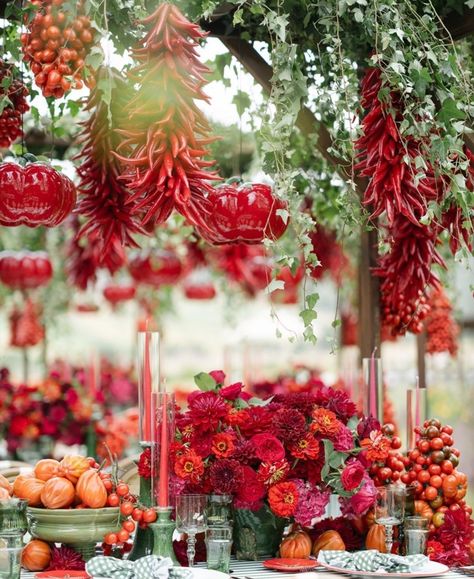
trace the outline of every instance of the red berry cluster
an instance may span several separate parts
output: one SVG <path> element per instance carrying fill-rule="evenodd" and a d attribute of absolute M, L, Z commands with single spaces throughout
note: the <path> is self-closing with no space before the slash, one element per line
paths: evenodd
<path fill-rule="evenodd" d="M 61 98 L 72 89 L 81 89 L 85 81 L 89 87 L 93 79 L 92 75 L 87 76 L 86 57 L 94 39 L 94 32 L 89 18 L 83 14 L 83 2 L 78 2 L 73 15 L 63 5 L 65 0 L 32 0 L 31 4 L 37 7 L 37 13 L 27 27 L 28 31 L 21 36 L 24 56 L 23 60 L 30 64 L 31 69 L 35 77 L 35 81 L 45 97 Z"/>
<path fill-rule="evenodd" d="M 0 147 L 5 148 L 9 147 L 17 138 L 21 137 L 23 133 L 22 124 L 22 114 L 29 110 L 29 106 L 26 101 L 28 91 L 24 84 L 17 78 L 15 78 L 13 66 L 0 60 L 0 98 L 6 97 L 10 103 L 3 110 L 0 115 Z"/>
<path fill-rule="evenodd" d="M 144 507 L 138 504 L 137 499 L 131 492 L 128 485 L 120 481 L 114 485 L 113 477 L 108 473 L 102 473 L 101 477 L 108 493 L 107 506 L 114 507 L 119 506 L 122 517 L 122 528 L 117 532 L 113 532 L 106 534 L 102 545 L 103 551 L 105 556 L 123 554 L 129 552 L 132 547 L 132 543 L 128 541 L 135 530 L 136 524 L 143 528 L 156 520 L 157 516 L 156 511 L 152 508 Z"/>
<path fill-rule="evenodd" d="M 456 355 L 458 348 L 458 342 L 459 328 L 452 315 L 453 308 L 449 299 L 441 287 L 440 289 L 432 293 L 430 297 L 430 304 L 431 310 L 426 320 L 425 324 L 427 336 L 427 344 L 426 348 L 427 352 L 431 354 L 443 352 L 449 352 L 452 356 Z"/>
<path fill-rule="evenodd" d="M 394 282 L 389 282 L 381 287 L 381 306 L 382 326 L 384 326 L 387 334 L 389 333 L 393 336 L 399 335 L 403 335 L 408 331 L 417 334 L 422 332 L 423 328 L 423 321 L 429 313 L 430 307 L 424 294 L 420 291 L 417 299 L 407 299 L 403 293 L 399 293 L 397 302 L 393 303 L 393 296 Z"/>
<path fill-rule="evenodd" d="M 382 486 L 386 484 L 399 481 L 404 470 L 405 466 L 405 458 L 400 451 L 402 444 L 400 437 L 395 435 L 396 431 L 395 425 L 391 423 L 387 423 L 382 426 L 382 432 L 391 442 L 391 449 L 387 458 L 383 461 L 378 461 L 372 464 L 369 471 L 370 476 L 374 481 L 376 486 Z"/>

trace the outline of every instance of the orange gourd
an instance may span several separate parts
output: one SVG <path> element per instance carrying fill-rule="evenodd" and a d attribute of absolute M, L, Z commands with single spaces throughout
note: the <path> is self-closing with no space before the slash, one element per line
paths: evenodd
<path fill-rule="evenodd" d="M 13 493 L 12 492 L 12 486 L 6 477 L 4 477 L 1 473 L 0 475 L 0 488 L 6 489 L 9 494 Z"/>
<path fill-rule="evenodd" d="M 72 483 L 76 484 L 81 475 L 85 472 L 90 469 L 90 465 L 89 461 L 86 457 L 75 455 L 66 455 L 59 464 L 59 476 L 64 477 L 71 481 Z"/>
<path fill-rule="evenodd" d="M 27 544 L 22 551 L 21 560 L 21 565 L 26 569 L 30 571 L 41 571 L 48 567 L 51 559 L 51 550 L 49 544 L 40 540 L 34 539 Z"/>
<path fill-rule="evenodd" d="M 47 481 L 53 477 L 58 476 L 59 470 L 59 462 L 53 459 L 41 459 L 36 465 L 34 471 L 35 477 L 40 480 Z"/>
<path fill-rule="evenodd" d="M 425 501 L 420 500 L 416 500 L 415 503 L 415 512 L 416 514 L 428 519 L 431 523 L 431 521 L 433 515 L 433 511 L 427 502 Z"/>
<path fill-rule="evenodd" d="M 15 480 L 13 486 L 13 493 L 16 497 L 27 500 L 29 506 L 34 507 L 41 506 L 42 503 L 41 498 L 41 494 L 45 484 L 44 482 L 36 478 L 31 474 L 26 475 L 19 475 Z"/>
<path fill-rule="evenodd" d="M 74 500 L 75 496 L 75 491 L 74 486 L 68 479 L 61 477 L 53 477 L 45 483 L 41 496 L 41 501 L 46 508 L 53 509 L 57 509 L 66 508 L 70 506 Z"/>
<path fill-rule="evenodd" d="M 382 553 L 386 553 L 386 547 L 385 542 L 386 538 L 385 527 L 379 524 L 373 524 L 370 528 L 366 538 L 366 548 L 376 550 Z"/>
<path fill-rule="evenodd" d="M 312 551 L 312 555 L 317 557 L 321 550 L 345 550 L 345 546 L 344 542 L 342 538 L 338 532 L 333 530 L 329 530 L 322 533 L 313 545 Z"/>
<path fill-rule="evenodd" d="M 101 508 L 106 506 L 107 502 L 107 491 L 105 486 L 97 471 L 92 469 L 83 473 L 79 479 L 76 488 L 76 492 L 82 503 L 91 508 Z"/>
<path fill-rule="evenodd" d="M 280 557 L 293 559 L 296 558 L 308 558 L 311 554 L 312 542 L 310 536 L 305 532 L 301 530 L 296 530 L 283 539 L 280 545 Z"/>
<path fill-rule="evenodd" d="M 364 518 L 365 518 L 365 522 L 368 528 L 372 527 L 375 523 L 375 511 L 372 509 L 368 511 Z"/>

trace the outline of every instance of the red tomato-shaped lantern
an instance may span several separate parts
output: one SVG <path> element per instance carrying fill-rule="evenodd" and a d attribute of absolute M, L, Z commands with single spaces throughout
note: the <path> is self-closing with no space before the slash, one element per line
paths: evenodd
<path fill-rule="evenodd" d="M 0 253 L 0 281 L 5 285 L 13 289 L 28 289 L 46 285 L 51 279 L 53 272 L 51 261 L 45 252 L 12 252 L 6 251 Z"/>
<path fill-rule="evenodd" d="M 273 195 L 271 186 L 263 184 L 244 184 L 238 187 L 230 185 L 223 185 L 214 189 L 209 195 L 212 208 L 209 217 L 209 225 L 213 233 L 201 231 L 201 235 L 209 242 L 215 244 L 242 243 L 252 244 L 261 243 L 266 238 L 274 240 L 279 239 L 287 229 L 288 223 L 281 216 L 277 214 L 278 210 L 287 210 L 287 204 Z"/>
<path fill-rule="evenodd" d="M 104 297 L 115 307 L 121 302 L 130 300 L 134 298 L 136 293 L 136 289 L 132 286 L 120 285 L 110 285 L 104 288 L 103 293 Z"/>
<path fill-rule="evenodd" d="M 159 287 L 163 285 L 174 285 L 180 279 L 182 272 L 182 264 L 178 256 L 172 250 L 155 250 L 152 252 L 148 252 L 137 256 L 130 261 L 129 268 L 130 273 L 136 281 L 155 287 Z"/>
<path fill-rule="evenodd" d="M 209 271 L 205 268 L 198 268 L 191 273 L 186 279 L 183 284 L 185 296 L 189 299 L 196 300 L 212 300 L 216 295 L 216 289 L 212 281 Z"/>
<path fill-rule="evenodd" d="M 30 163 L 24 167 L 16 163 L 7 162 L 0 165 L 0 224 L 4 226 L 12 226 L 25 225 L 29 227 L 45 226 L 52 227 L 59 225 L 73 210 L 76 200 L 76 190 L 72 181 L 67 177 L 50 166 L 42 163 Z"/>

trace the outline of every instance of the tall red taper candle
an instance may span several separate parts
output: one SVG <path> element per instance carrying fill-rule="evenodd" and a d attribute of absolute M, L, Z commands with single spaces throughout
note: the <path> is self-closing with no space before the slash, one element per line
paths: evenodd
<path fill-rule="evenodd" d="M 144 376 L 143 377 L 144 384 L 143 391 L 143 427 L 142 438 L 148 442 L 152 440 L 151 424 L 152 420 L 152 387 L 150 359 L 150 347 L 149 318 L 146 320 L 145 331 L 145 347 L 143 367 Z"/>
<path fill-rule="evenodd" d="M 166 392 L 163 392 L 161 397 L 162 403 L 161 437 L 160 452 L 159 490 L 158 507 L 169 507 L 169 471 L 168 473 L 169 462 L 168 451 L 169 453 L 168 442 L 168 397 Z"/>
<path fill-rule="evenodd" d="M 377 414 L 377 396 L 376 379 L 376 375 L 375 354 L 376 348 L 375 348 L 370 359 L 370 366 L 369 389 L 369 393 L 370 401 L 369 412 L 372 416 L 376 418 L 380 418 Z"/>

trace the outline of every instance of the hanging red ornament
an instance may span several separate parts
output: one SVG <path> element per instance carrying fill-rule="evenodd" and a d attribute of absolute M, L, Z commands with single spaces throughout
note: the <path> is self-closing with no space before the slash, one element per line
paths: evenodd
<path fill-rule="evenodd" d="M 29 110 L 29 106 L 25 98 L 29 95 L 28 90 L 18 77 L 19 75 L 15 67 L 0 60 L 0 97 L 4 107 L 0 115 L 0 148 L 8 148 L 17 139 L 23 136 L 22 115 Z"/>
<path fill-rule="evenodd" d="M 11 226 L 25 225 L 29 227 L 45 226 L 50 227 L 56 226 L 63 222 L 73 209 L 76 201 L 76 190 L 74 184 L 68 177 L 45 164 L 34 162 L 28 164 L 24 167 L 19 164 L 10 162 L 0 164 L 0 224 L 4 226 Z"/>
<path fill-rule="evenodd" d="M 53 273 L 51 261 L 46 253 L 41 251 L 35 252 L 17 252 L 5 251 L 0 253 L 0 281 L 5 285 L 13 289 L 30 289 L 45 285 L 50 281 Z"/>
<path fill-rule="evenodd" d="M 204 268 L 198 268 L 191 273 L 185 280 L 183 284 L 184 293 L 187 298 L 193 300 L 212 300 L 216 295 L 216 289 L 212 281 L 209 271 Z"/>
<path fill-rule="evenodd" d="M 139 226 L 139 216 L 133 213 L 133 205 L 128 203 L 128 192 L 123 182 L 119 178 L 120 172 L 118 159 L 111 153 L 117 148 L 119 140 L 117 134 L 112 128 L 123 124 L 123 111 L 129 95 L 125 84 L 121 78 L 111 70 L 100 70 L 98 86 L 91 91 L 86 109 L 90 112 L 89 119 L 82 124 L 83 130 L 78 140 L 82 147 L 81 152 L 76 157 L 78 164 L 77 172 L 80 178 L 79 189 L 78 213 L 86 219 L 78 233 L 78 238 L 86 240 L 90 234 L 96 239 L 100 265 L 107 261 L 109 252 L 114 252 L 116 246 L 138 247 L 132 235 L 147 233 Z M 101 80 L 113 84 L 110 108 L 103 100 Z"/>
<path fill-rule="evenodd" d="M 39 344 L 44 338 L 44 328 L 39 319 L 37 308 L 29 298 L 25 303 L 24 310 L 14 309 L 10 316 L 10 345 L 14 347 L 26 348 Z"/>
<path fill-rule="evenodd" d="M 74 10 L 66 0 L 32 0 L 29 4 L 37 10 L 33 17 L 25 17 L 27 30 L 21 37 L 22 46 L 24 55 L 23 60 L 28 63 L 35 78 L 36 85 L 41 89 L 43 96 L 48 97 L 61 98 L 72 89 L 81 89 L 85 83 L 89 87 L 94 84 L 94 74 L 90 67 L 85 64 L 89 52 L 94 40 L 95 32 L 90 19 L 84 12 L 84 2 L 74 3 Z"/>
<path fill-rule="evenodd" d="M 155 250 L 142 253 L 132 258 L 129 263 L 129 271 L 133 278 L 138 282 L 146 284 L 158 288 L 163 285 L 173 285 L 177 283 L 181 277 L 183 269 L 181 261 L 175 252 L 171 250 Z"/>
<path fill-rule="evenodd" d="M 213 190 L 209 182 L 218 179 L 217 173 L 205 170 L 215 164 L 202 158 L 207 155 L 206 147 L 213 139 L 209 138 L 210 128 L 201 110 L 196 104 L 196 100 L 209 101 L 201 89 L 205 81 L 203 75 L 209 72 L 208 68 L 199 61 L 196 50 L 199 41 L 206 36 L 197 25 L 187 20 L 175 6 L 162 2 L 153 14 L 140 22 L 150 30 L 132 54 L 138 65 L 130 71 L 130 78 L 136 87 L 136 92 L 126 108 L 129 118 L 128 128 L 119 132 L 124 139 L 119 148 L 119 158 L 125 168 L 123 177 L 132 193 L 128 201 L 134 205 L 134 211 L 141 211 L 141 225 L 164 223 L 175 209 L 187 218 L 189 222 L 205 230 L 209 230 L 208 219 L 211 209 L 207 194 Z"/>
<path fill-rule="evenodd" d="M 430 311 L 425 321 L 425 326 L 427 337 L 426 351 L 430 354 L 448 352 L 452 357 L 456 356 L 458 349 L 458 337 L 460 332 L 459 327 L 452 315 L 453 307 L 448 297 L 441 287 L 429 296 Z"/>
<path fill-rule="evenodd" d="M 209 194 L 208 198 L 211 204 L 211 214 L 208 222 L 210 229 L 200 231 L 201 235 L 209 242 L 215 244 L 243 243 L 250 244 L 262 243 L 264 239 L 278 240 L 284 233 L 288 226 L 288 221 L 283 219 L 278 211 L 287 211 L 287 203 L 275 197 L 270 186 L 263 184 L 244 184 L 237 186 L 226 184 L 213 189 Z"/>
<path fill-rule="evenodd" d="M 111 303 L 113 308 L 117 307 L 122 302 L 131 300 L 135 297 L 136 291 L 136 287 L 129 285 L 121 285 L 109 284 L 104 288 L 103 293 L 105 299 Z"/>

